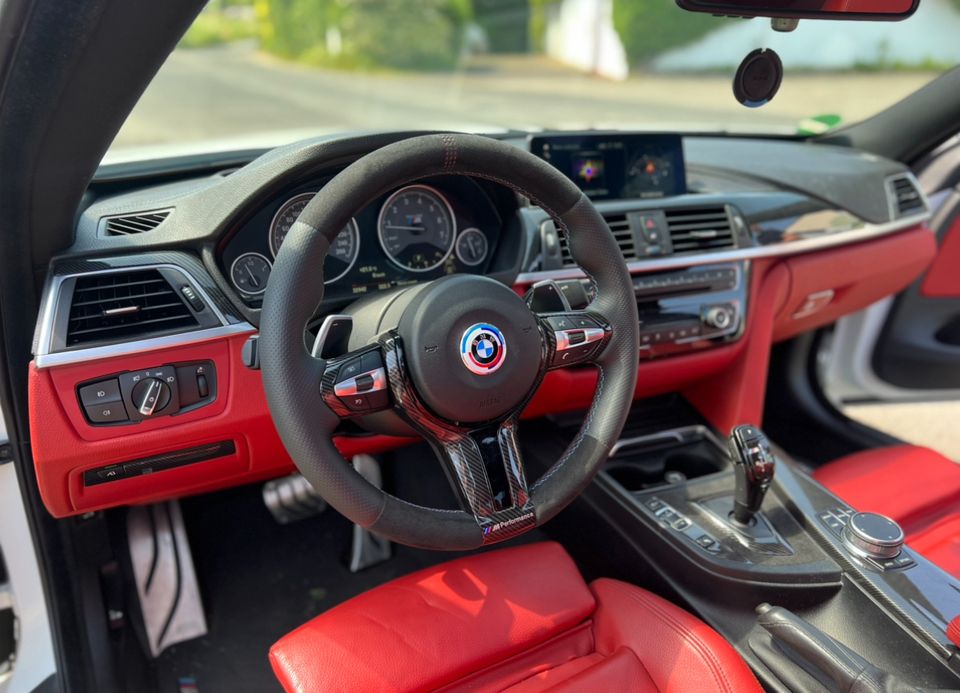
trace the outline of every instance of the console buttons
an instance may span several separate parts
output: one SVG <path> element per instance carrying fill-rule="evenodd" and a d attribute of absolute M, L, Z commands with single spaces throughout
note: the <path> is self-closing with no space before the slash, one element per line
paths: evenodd
<path fill-rule="evenodd" d="M 96 476 L 98 480 L 106 481 L 110 481 L 122 478 L 123 474 L 122 465 L 116 464 L 118 465 L 112 465 L 96 470 Z"/>
<path fill-rule="evenodd" d="M 123 401 L 118 401 L 110 403 L 103 403 L 96 405 L 88 406 L 84 407 L 87 418 L 94 423 L 109 423 L 124 422 L 129 420 Z"/>
<path fill-rule="evenodd" d="M 94 406 L 105 403 L 120 402 L 122 399 L 118 380 L 114 378 L 98 382 L 79 388 L 79 394 L 81 402 L 85 407 Z"/>

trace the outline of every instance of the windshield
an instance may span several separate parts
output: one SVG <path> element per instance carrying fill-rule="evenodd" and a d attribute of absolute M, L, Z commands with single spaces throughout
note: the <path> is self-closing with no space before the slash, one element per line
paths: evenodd
<path fill-rule="evenodd" d="M 213 0 L 197 18 L 146 91 L 118 135 L 108 157 L 123 158 L 141 154 L 275 145 L 315 134 L 374 129 L 451 129 L 482 132 L 548 129 L 734 130 L 756 132 L 814 132 L 865 118 L 903 98 L 960 61 L 960 0 L 924 0 L 914 16 L 903 22 L 802 21 L 796 32 L 774 33 L 769 21 L 722 18 L 683 12 L 670 0 Z M 761 46 L 777 50 L 787 71 L 777 98 L 762 108 L 747 109 L 734 99 L 731 86 L 733 71 L 747 53 Z"/>

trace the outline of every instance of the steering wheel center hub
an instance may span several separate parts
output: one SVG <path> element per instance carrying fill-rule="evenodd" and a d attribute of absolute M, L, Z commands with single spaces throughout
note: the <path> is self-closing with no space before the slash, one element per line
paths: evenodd
<path fill-rule="evenodd" d="M 405 354 L 411 379 L 421 400 L 438 416 L 459 423 L 477 423 L 498 419 L 518 407 L 529 394 L 540 374 L 543 348 L 537 320 L 521 297 L 502 284 L 486 277 L 467 275 L 455 275 L 435 281 L 418 293 L 401 317 L 398 330 L 405 347 Z"/>

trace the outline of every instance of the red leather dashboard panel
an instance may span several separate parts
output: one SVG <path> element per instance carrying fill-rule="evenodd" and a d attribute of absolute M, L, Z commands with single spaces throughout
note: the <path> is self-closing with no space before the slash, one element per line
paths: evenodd
<path fill-rule="evenodd" d="M 29 378 L 31 439 L 39 487 L 45 504 L 52 514 L 59 517 L 124 504 L 147 502 L 261 480 L 287 473 L 294 469 L 270 418 L 259 373 L 243 366 L 240 354 L 246 335 L 137 355 L 40 370 L 32 365 Z M 136 425 L 95 427 L 86 423 L 75 394 L 76 383 L 121 371 L 143 369 L 174 362 L 186 362 L 201 360 L 214 360 L 218 376 L 218 395 L 214 404 L 179 416 L 155 418 Z M 234 441 L 236 454 L 153 474 L 88 486 L 83 485 L 83 471 L 223 440 Z M 377 452 L 411 442 L 407 439 L 378 436 L 339 438 L 337 444 L 346 457 L 362 452 Z"/>
<path fill-rule="evenodd" d="M 920 276 L 937 254 L 935 235 L 926 227 L 919 226 L 899 233 L 866 242 L 845 246 L 828 251 L 797 256 L 784 261 L 790 273 L 790 294 L 778 316 L 773 335 L 774 341 L 779 341 L 833 322 L 843 315 L 855 312 L 882 298 L 899 292 Z M 795 317 L 810 295 L 827 290 L 835 291 L 832 301 L 820 310 L 804 317 Z"/>
<path fill-rule="evenodd" d="M 290 472 L 294 468 L 275 430 L 266 403 L 259 372 L 247 369 L 239 358 L 246 334 L 171 349 L 41 370 L 32 365 L 29 377 L 31 438 L 39 488 L 48 510 L 59 517 L 126 504 L 148 502 L 262 480 Z M 760 260 L 752 262 L 746 333 L 740 341 L 719 348 L 650 361 L 641 360 L 635 397 L 639 398 L 679 390 L 722 432 L 741 422 L 760 423 L 771 342 L 836 319 L 905 286 L 923 271 L 936 249 L 932 233 L 918 228 L 869 242 L 780 261 Z M 218 374 L 218 400 L 206 407 L 178 416 L 153 418 L 135 426 L 92 427 L 86 421 L 76 397 L 77 383 L 119 372 L 201 360 L 213 360 Z M 152 474 L 90 486 L 83 485 L 83 471 L 230 439 L 237 448 L 233 455 Z M 588 407 L 596 387 L 596 371 L 587 368 L 550 372 L 525 413 L 525 418 Z M 410 439 L 377 436 L 339 437 L 336 444 L 347 457 L 363 452 L 376 453 L 410 443 Z M 837 293 L 833 303 L 811 317 L 795 320 L 792 315 L 810 292 L 833 287 Z"/>
<path fill-rule="evenodd" d="M 924 296 L 935 298 L 960 298 L 960 216 L 958 216 L 945 235 L 936 257 L 927 274 L 922 285 L 921 290 Z"/>

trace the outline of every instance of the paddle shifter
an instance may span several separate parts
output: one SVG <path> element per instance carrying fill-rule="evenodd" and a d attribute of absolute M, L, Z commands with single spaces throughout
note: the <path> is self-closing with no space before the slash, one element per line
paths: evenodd
<path fill-rule="evenodd" d="M 733 463 L 736 482 L 732 520 L 741 525 L 749 525 L 761 506 L 774 475 L 775 461 L 768 439 L 759 428 L 748 425 L 734 427 L 729 439 L 730 456 Z"/>

